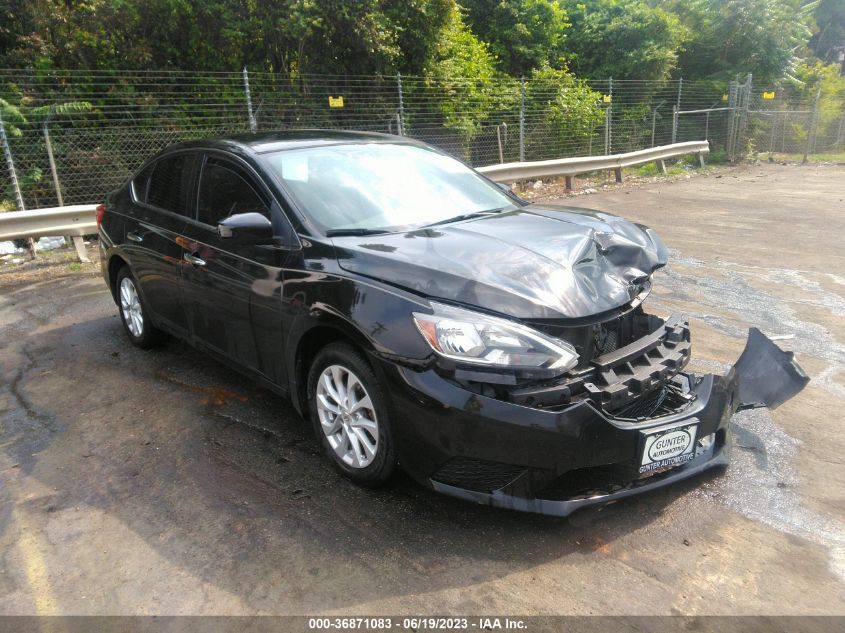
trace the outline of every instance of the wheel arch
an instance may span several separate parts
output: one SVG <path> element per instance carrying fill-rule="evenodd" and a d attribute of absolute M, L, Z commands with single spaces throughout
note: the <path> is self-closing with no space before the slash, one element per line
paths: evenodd
<path fill-rule="evenodd" d="M 121 268 L 125 267 L 129 267 L 128 261 L 122 256 L 118 254 L 112 254 L 109 259 L 107 265 L 108 285 L 114 301 L 117 302 L 117 295 L 116 282 L 118 274 Z"/>
<path fill-rule="evenodd" d="M 304 417 L 308 417 L 307 396 L 307 385 L 309 371 L 314 359 L 320 350 L 331 343 L 342 341 L 347 343 L 365 353 L 365 357 L 369 357 L 375 349 L 371 341 L 359 330 L 353 325 L 337 316 L 325 314 L 308 328 L 303 330 L 296 341 L 290 376 L 290 387 L 291 401 L 298 412 Z"/>

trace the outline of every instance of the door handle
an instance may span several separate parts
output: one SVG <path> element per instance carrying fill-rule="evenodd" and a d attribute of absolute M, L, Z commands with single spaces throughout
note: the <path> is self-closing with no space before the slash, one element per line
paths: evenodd
<path fill-rule="evenodd" d="M 126 235 L 127 239 L 134 242 L 139 243 L 143 242 L 143 236 L 142 236 L 137 233 L 133 231 L 129 231 Z"/>
<path fill-rule="evenodd" d="M 206 261 L 192 254 L 186 253 L 183 255 L 183 259 L 188 262 L 195 266 L 206 266 Z"/>

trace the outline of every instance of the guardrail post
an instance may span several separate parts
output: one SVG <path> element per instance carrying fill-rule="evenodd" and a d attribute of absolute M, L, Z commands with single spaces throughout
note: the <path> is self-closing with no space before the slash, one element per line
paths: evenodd
<path fill-rule="evenodd" d="M 0 114 L 0 143 L 3 147 L 6 162 L 13 188 L 15 193 L 17 206 L 20 211 L 26 211 L 24 201 L 17 176 L 9 143 L 1 113 Z M 31 237 L 26 239 L 28 240 L 28 245 L 31 257 L 35 259 L 37 255 L 37 249 L 34 241 Z"/>
<path fill-rule="evenodd" d="M 250 131 L 255 134 L 257 130 L 257 122 L 254 115 L 249 82 L 248 71 L 244 65 L 243 69 L 243 73 L 244 90 L 247 108 Z"/>
<path fill-rule="evenodd" d="M 667 174 L 667 170 L 665 162 L 665 160 L 661 159 L 658 160 L 654 162 L 658 170 L 662 175 L 666 175 Z"/>
<path fill-rule="evenodd" d="M 525 79 L 524 75 L 521 79 L 521 93 L 519 119 L 519 159 L 521 163 L 525 161 L 524 133 L 525 111 Z"/>
<path fill-rule="evenodd" d="M 403 136 L 405 135 L 404 115 L 404 106 L 403 87 L 401 77 L 401 73 L 397 72 L 396 78 L 397 80 L 398 102 L 398 118 L 397 122 L 398 126 L 398 135 Z"/>
<path fill-rule="evenodd" d="M 624 180 L 622 168 L 620 167 L 619 167 L 614 169 L 615 175 L 615 179 L 617 183 L 623 183 Z"/>

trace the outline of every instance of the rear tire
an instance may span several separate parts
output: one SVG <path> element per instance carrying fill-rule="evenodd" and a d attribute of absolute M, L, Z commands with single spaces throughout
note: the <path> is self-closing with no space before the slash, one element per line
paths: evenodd
<path fill-rule="evenodd" d="M 126 333 L 131 343 L 142 349 L 149 349 L 162 343 L 165 337 L 164 333 L 153 326 L 149 317 L 149 312 L 142 301 L 137 282 L 128 267 L 124 266 L 119 271 L 115 282 L 116 294 L 120 316 Z"/>
<path fill-rule="evenodd" d="M 389 479 L 396 464 L 395 452 L 385 392 L 367 360 L 360 352 L 347 343 L 337 342 L 328 345 L 318 352 L 309 371 L 307 390 L 310 415 L 314 429 L 328 457 L 340 472 L 357 483 L 367 486 L 379 486 Z"/>

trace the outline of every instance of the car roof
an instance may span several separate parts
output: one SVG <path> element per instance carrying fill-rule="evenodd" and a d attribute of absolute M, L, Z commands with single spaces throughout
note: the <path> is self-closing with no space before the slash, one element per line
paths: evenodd
<path fill-rule="evenodd" d="M 244 153 L 264 153 L 324 145 L 379 142 L 386 143 L 397 143 L 413 145 L 422 145 L 422 143 L 405 137 L 382 133 L 338 130 L 304 129 L 276 131 L 251 134 L 247 133 L 209 139 L 183 142 L 168 147 L 166 151 L 181 149 L 219 149 Z"/>

